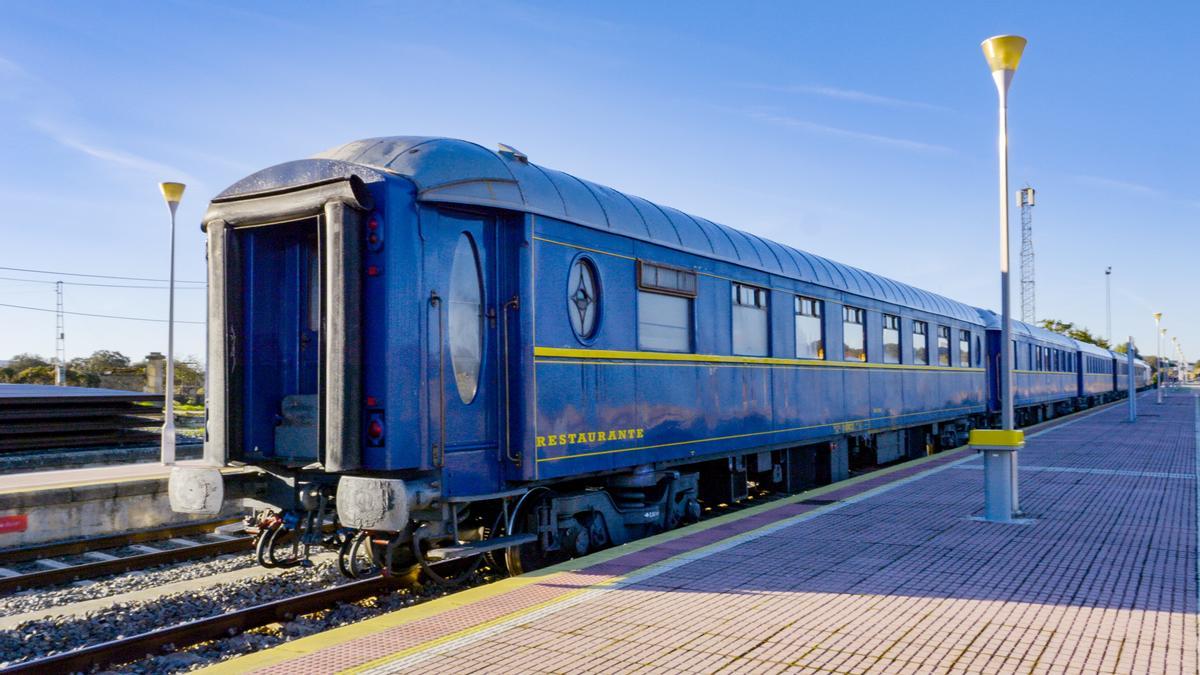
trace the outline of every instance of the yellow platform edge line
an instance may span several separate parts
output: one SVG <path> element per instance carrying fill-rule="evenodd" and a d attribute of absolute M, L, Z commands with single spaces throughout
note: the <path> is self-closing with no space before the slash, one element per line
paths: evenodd
<path fill-rule="evenodd" d="M 954 449 L 903 463 L 716 517 L 712 519 L 567 561 L 517 577 L 501 579 L 489 584 L 461 591 L 433 600 L 285 643 L 267 650 L 233 658 L 197 671 L 208 674 L 243 673 L 281 663 L 338 644 L 410 623 L 544 581 L 557 574 L 574 572 L 661 544 L 840 489 L 853 486 L 861 482 L 925 464 L 967 449 L 963 446 Z M 563 600 L 580 592 L 613 584 L 625 577 L 619 576 L 584 587 L 532 607 L 521 609 L 499 618 L 389 655 L 384 661 L 427 649 L 437 644 L 482 630 L 496 622 L 510 619 Z M 720 540 L 681 555 L 690 555 L 724 542 Z M 647 567 L 665 564 L 679 555 L 652 564 Z M 343 672 L 351 672 L 368 666 L 363 665 Z M 819 507 L 813 511 L 819 511 L 829 507 Z M 744 536 L 746 532 L 730 536 Z"/>

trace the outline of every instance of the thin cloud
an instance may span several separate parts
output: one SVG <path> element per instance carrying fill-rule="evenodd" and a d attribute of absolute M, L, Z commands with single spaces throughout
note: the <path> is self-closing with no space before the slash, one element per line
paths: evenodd
<path fill-rule="evenodd" d="M 18 77 L 28 77 L 28 72 L 16 63 L 0 55 L 0 75 Z"/>
<path fill-rule="evenodd" d="M 756 83 L 742 85 L 742 86 L 755 89 L 785 93 L 798 93 L 885 107 L 922 109 L 926 110 L 949 111 L 946 107 L 930 103 L 879 95 L 861 91 L 821 85 L 776 85 Z"/>
<path fill-rule="evenodd" d="M 196 182 L 192 177 L 185 172 L 166 164 L 128 152 L 102 147 L 82 140 L 72 133 L 44 120 L 33 120 L 32 125 L 48 137 L 63 146 L 117 167 L 135 170 L 161 177 Z"/>
<path fill-rule="evenodd" d="M 908 139 L 892 137 L 847 129 L 820 124 L 788 116 L 759 112 L 748 113 L 752 119 L 820 134 L 841 137 L 905 150 L 930 153 L 954 153 L 954 149 L 944 146 Z"/>
<path fill-rule="evenodd" d="M 1164 192 L 1156 188 L 1141 184 L 1132 182 L 1088 175 L 1076 175 L 1072 177 L 1076 182 L 1097 187 L 1108 189 L 1116 189 L 1145 195 L 1164 196 Z"/>

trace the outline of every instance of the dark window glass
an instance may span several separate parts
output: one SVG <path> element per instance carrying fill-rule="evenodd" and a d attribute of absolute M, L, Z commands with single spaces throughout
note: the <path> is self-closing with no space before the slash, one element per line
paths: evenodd
<path fill-rule="evenodd" d="M 969 331 L 965 330 L 960 330 L 959 347 L 959 367 L 971 367 L 971 336 Z"/>
<path fill-rule="evenodd" d="M 796 335 L 795 354 L 797 358 L 805 358 L 824 359 L 823 334 L 822 301 L 797 295 L 794 300 L 795 306 L 795 319 Z"/>
<path fill-rule="evenodd" d="M 768 291 L 757 287 L 736 283 L 732 284 L 733 318 L 733 354 L 753 356 L 767 356 L 769 352 L 768 325 Z"/>
<path fill-rule="evenodd" d="M 938 366 L 951 366 L 950 347 L 950 328 L 946 326 L 938 326 L 937 339 Z"/>
<path fill-rule="evenodd" d="M 919 365 L 929 365 L 928 350 L 928 335 L 927 337 L 928 325 L 926 322 L 918 321 L 914 321 L 913 326 L 913 363 Z"/>
<path fill-rule="evenodd" d="M 867 356 L 865 345 L 865 310 L 846 306 L 843 310 L 843 359 L 850 361 L 867 361 Z"/>
<path fill-rule="evenodd" d="M 448 326 L 451 361 L 458 393 L 464 404 L 472 403 L 477 391 L 483 348 L 483 294 L 479 262 L 474 242 L 467 233 L 462 233 L 455 249 L 451 270 Z"/>
<path fill-rule="evenodd" d="M 883 331 L 883 363 L 897 364 L 901 362 L 900 335 L 900 318 L 897 316 L 884 314 L 882 317 Z"/>

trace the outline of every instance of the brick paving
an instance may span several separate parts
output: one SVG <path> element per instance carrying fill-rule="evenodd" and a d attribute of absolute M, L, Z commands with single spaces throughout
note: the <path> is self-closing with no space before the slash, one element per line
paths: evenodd
<path fill-rule="evenodd" d="M 478 672 L 637 672 L 641 673 L 736 672 L 1193 673 L 1200 672 L 1197 608 L 1197 401 L 1180 393 L 1159 406 L 1143 397 L 1137 425 L 1125 423 L 1126 409 L 1120 405 L 1033 437 L 1021 455 L 1021 504 L 1032 524 L 1004 525 L 972 520 L 982 512 L 980 458 L 962 452 L 822 496 L 843 501 L 831 506 L 792 504 L 571 573 L 556 574 L 529 586 L 280 663 L 268 672 L 329 672 L 368 665 L 370 673 Z"/>

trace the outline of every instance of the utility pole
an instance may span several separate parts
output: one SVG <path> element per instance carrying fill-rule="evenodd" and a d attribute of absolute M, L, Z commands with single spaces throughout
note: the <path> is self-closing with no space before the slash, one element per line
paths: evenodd
<path fill-rule="evenodd" d="M 1035 204 L 1035 190 L 1028 185 L 1017 192 L 1018 204 L 1020 209 L 1022 230 L 1021 265 L 1021 293 L 1022 319 L 1026 324 L 1036 324 L 1035 255 L 1034 257 L 1032 222 L 1032 209 Z"/>
<path fill-rule="evenodd" d="M 1105 271 L 1106 289 L 1106 340 L 1109 344 L 1110 349 L 1112 346 L 1111 309 L 1111 279 L 1112 267 L 1108 266 Z"/>
<path fill-rule="evenodd" d="M 63 283 L 60 279 L 56 284 L 56 329 L 55 384 L 59 386 L 66 386 L 65 334 L 64 315 Z"/>

